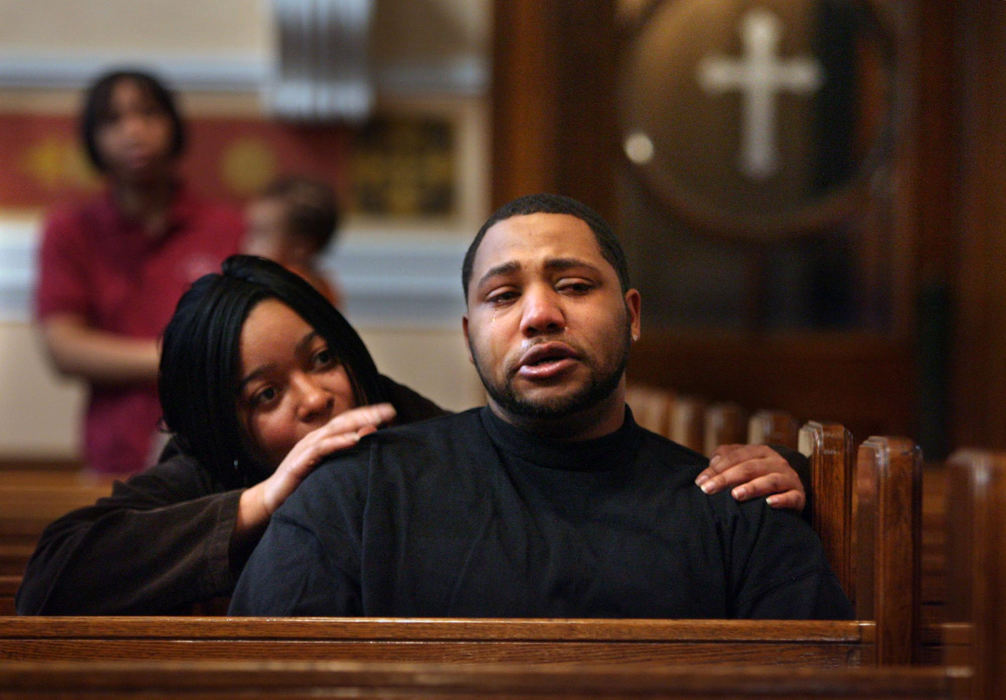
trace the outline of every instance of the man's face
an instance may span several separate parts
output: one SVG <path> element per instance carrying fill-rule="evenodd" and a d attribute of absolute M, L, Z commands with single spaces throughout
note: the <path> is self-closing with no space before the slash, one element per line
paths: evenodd
<path fill-rule="evenodd" d="M 631 289 L 623 295 L 616 271 L 603 257 L 594 234 L 586 223 L 571 215 L 539 213 L 512 217 L 496 223 L 488 230 L 476 252 L 469 286 L 468 312 L 463 324 L 472 360 L 486 388 L 495 412 L 511 422 L 567 418 L 603 406 L 619 426 L 624 410 L 624 386 L 621 382 L 631 341 L 639 335 L 639 293 Z"/>

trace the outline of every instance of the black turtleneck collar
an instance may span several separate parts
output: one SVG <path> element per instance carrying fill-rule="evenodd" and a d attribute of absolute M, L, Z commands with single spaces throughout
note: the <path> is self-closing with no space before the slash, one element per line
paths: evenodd
<path fill-rule="evenodd" d="M 480 412 L 480 418 L 492 441 L 498 449 L 539 466 L 554 469 L 585 471 L 609 470 L 631 462 L 640 444 L 643 434 L 634 421 L 631 411 L 627 405 L 625 409 L 625 419 L 621 427 L 613 433 L 594 439 L 578 441 L 564 441 L 547 438 L 517 427 L 497 417 L 489 406 L 484 406 Z"/>

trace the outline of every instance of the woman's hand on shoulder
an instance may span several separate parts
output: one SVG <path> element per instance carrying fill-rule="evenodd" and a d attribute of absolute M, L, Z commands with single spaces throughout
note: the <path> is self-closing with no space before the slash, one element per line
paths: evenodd
<path fill-rule="evenodd" d="M 348 410 L 331 419 L 328 423 L 303 437 L 291 450 L 270 477 L 246 490 L 241 497 L 238 516 L 237 532 L 264 526 L 275 511 L 326 456 L 354 446 L 362 437 L 377 430 L 378 426 L 393 419 L 396 413 L 392 405 L 388 403 L 381 403 Z"/>
<path fill-rule="evenodd" d="M 273 513 L 326 456 L 353 446 L 364 436 L 377 430 L 378 426 L 391 420 L 395 415 L 395 409 L 388 402 L 348 410 L 331 419 L 328 423 L 305 436 L 295 445 L 269 478 L 263 482 L 263 503 L 269 515 Z"/>
<path fill-rule="evenodd" d="M 735 445 L 721 445 L 712 454 L 709 466 L 698 475 L 695 482 L 705 493 L 710 494 L 732 487 L 731 494 L 739 502 L 767 495 L 767 502 L 771 507 L 802 510 L 807 502 L 804 486 L 796 472 L 780 454 L 765 445 Z"/>

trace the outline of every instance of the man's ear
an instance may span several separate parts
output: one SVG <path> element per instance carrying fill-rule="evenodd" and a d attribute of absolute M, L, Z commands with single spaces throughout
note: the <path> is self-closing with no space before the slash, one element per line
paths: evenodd
<path fill-rule="evenodd" d="M 474 359 L 471 352 L 471 348 L 469 335 L 468 324 L 468 319 L 467 315 L 463 315 L 462 320 L 463 332 L 465 340 L 465 345 L 468 356 L 469 362 L 474 365 Z"/>
<path fill-rule="evenodd" d="M 635 341 L 639 339 L 641 330 L 641 296 L 637 289 L 632 288 L 625 293 L 625 305 L 630 317 L 631 340 Z"/>

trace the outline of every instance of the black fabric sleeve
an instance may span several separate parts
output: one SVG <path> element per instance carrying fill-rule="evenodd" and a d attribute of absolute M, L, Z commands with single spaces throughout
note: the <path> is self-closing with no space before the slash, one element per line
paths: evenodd
<path fill-rule="evenodd" d="M 361 584 L 361 526 L 366 499 L 366 462 L 368 450 L 364 448 L 341 455 L 337 461 L 321 465 L 276 511 L 260 541 L 246 564 L 233 593 L 228 614 L 239 616 L 354 616 L 364 614 Z"/>
<path fill-rule="evenodd" d="M 320 533 L 277 511 L 245 567 L 232 595 L 228 615 L 235 616 L 360 616 L 362 612 L 359 581 L 335 563 L 331 556 L 332 533 Z"/>
<path fill-rule="evenodd" d="M 165 614 L 183 612 L 194 603 L 229 594 L 236 577 L 232 571 L 229 551 L 241 490 L 222 491 L 190 457 L 168 449 L 160 463 L 124 482 L 116 482 L 111 495 L 60 518 L 46 528 L 26 569 L 16 600 L 17 614 Z"/>
<path fill-rule="evenodd" d="M 733 602 L 732 617 L 770 619 L 850 619 L 854 616 L 852 607 L 828 564 L 816 533 L 794 512 L 769 508 L 763 498 L 741 504 L 726 504 L 732 512 L 721 521 L 726 547 Z"/>

